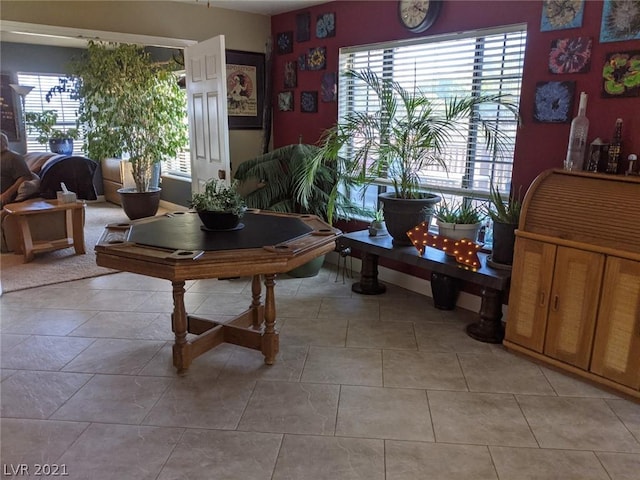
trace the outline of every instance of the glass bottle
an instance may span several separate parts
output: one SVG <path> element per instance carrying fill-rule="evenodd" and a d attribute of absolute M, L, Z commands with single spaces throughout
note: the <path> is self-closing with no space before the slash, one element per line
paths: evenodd
<path fill-rule="evenodd" d="M 578 114 L 572 121 L 569 137 L 567 153 L 564 165 L 564 170 L 579 171 L 583 169 L 589 124 L 589 120 L 586 116 L 586 109 L 588 96 L 585 92 L 581 92 Z"/>
<path fill-rule="evenodd" d="M 621 150 L 622 138 L 622 124 L 623 122 L 621 118 L 617 118 L 615 126 L 614 135 L 609 147 L 608 156 L 607 173 L 617 173 Z"/>

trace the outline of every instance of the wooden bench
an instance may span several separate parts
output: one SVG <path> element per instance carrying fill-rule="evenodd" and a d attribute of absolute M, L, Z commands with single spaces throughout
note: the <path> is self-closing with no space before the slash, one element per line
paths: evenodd
<path fill-rule="evenodd" d="M 85 254 L 83 222 L 85 205 L 83 201 L 78 201 L 70 203 L 62 203 L 57 200 L 46 200 L 38 199 L 4 205 L 4 213 L 14 216 L 17 222 L 20 235 L 20 250 L 15 253 L 24 253 L 25 263 L 32 261 L 36 253 L 74 247 L 76 254 Z M 33 240 L 28 220 L 28 216 L 39 214 L 51 214 L 61 211 L 65 212 L 66 226 L 66 237 L 54 240 L 38 241 Z"/>
<path fill-rule="evenodd" d="M 393 245 L 391 236 L 370 236 L 367 230 L 344 234 L 338 241 L 340 250 L 348 247 L 362 252 L 362 263 L 360 281 L 352 285 L 352 291 L 362 294 L 374 295 L 384 293 L 386 287 L 378 281 L 378 262 L 380 257 L 386 258 L 458 279 L 464 282 L 480 285 L 482 289 L 482 297 L 478 321 L 468 325 L 466 330 L 468 335 L 477 340 L 489 343 L 501 343 L 504 337 L 504 329 L 501 322 L 503 298 L 509 287 L 511 275 L 510 270 L 498 270 L 487 266 L 487 255 L 479 252 L 481 267 L 475 271 L 466 268 L 439 250 L 427 247 L 422 257 L 414 246 L 399 247 Z"/>

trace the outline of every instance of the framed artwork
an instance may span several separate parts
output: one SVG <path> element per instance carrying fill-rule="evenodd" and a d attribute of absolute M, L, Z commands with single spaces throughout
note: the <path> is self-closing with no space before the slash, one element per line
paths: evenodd
<path fill-rule="evenodd" d="M 309 12 L 307 12 L 296 15 L 296 42 L 302 42 L 309 41 L 311 37 L 311 16 Z"/>
<path fill-rule="evenodd" d="M 310 49 L 307 55 L 307 70 L 322 70 L 326 68 L 326 47 L 317 47 Z"/>
<path fill-rule="evenodd" d="M 295 88 L 297 85 L 297 61 L 286 61 L 284 67 L 284 88 Z"/>
<path fill-rule="evenodd" d="M 307 70 L 307 55 L 305 54 L 300 54 L 298 57 L 297 61 L 298 65 L 298 70 L 301 71 Z"/>
<path fill-rule="evenodd" d="M 288 31 L 286 32 L 282 32 L 277 34 L 276 38 L 277 52 L 279 54 L 287 54 L 293 52 L 293 31 Z"/>
<path fill-rule="evenodd" d="M 10 75 L 6 74 L 2 74 L 0 88 L 1 88 L 0 97 L 0 129 L 6 134 L 9 141 L 14 142 L 20 140 L 20 130 L 18 122 L 18 113 L 16 97 L 14 90 L 10 87 L 11 81 Z"/>
<path fill-rule="evenodd" d="M 541 22 L 541 31 L 548 31 L 573 28 L 578 28 L 582 26 L 585 0 L 543 0 Z"/>
<path fill-rule="evenodd" d="M 610 53 L 606 55 L 602 73 L 603 80 L 602 97 L 607 98 L 634 97 L 640 96 L 640 50 L 635 51 L 631 51 Z"/>
<path fill-rule="evenodd" d="M 280 111 L 294 111 L 294 99 L 293 92 L 289 91 L 285 91 L 278 94 L 278 107 Z"/>
<path fill-rule="evenodd" d="M 538 82 L 536 86 L 534 112 L 534 120 L 541 123 L 566 123 L 570 121 L 573 108 L 573 101 L 575 86 L 575 81 L 556 82 Z"/>
<path fill-rule="evenodd" d="M 551 45 L 551 49 L 549 55 L 549 72 L 554 74 L 577 73 L 585 73 L 589 71 L 591 61 L 592 39 L 588 37 L 579 37 L 575 38 L 567 38 L 554 40 Z"/>
<path fill-rule="evenodd" d="M 316 28 L 316 38 L 323 38 L 334 37 L 336 34 L 335 13 L 325 13 L 317 17 Z"/>
<path fill-rule="evenodd" d="M 326 102 L 335 102 L 337 99 L 337 74 L 334 72 L 328 72 L 323 74 L 321 82 L 321 101 Z"/>
<path fill-rule="evenodd" d="M 636 0 L 617 1 L 611 0 L 604 0 L 601 23 L 600 38 L 600 43 L 640 39 L 640 1 Z"/>
<path fill-rule="evenodd" d="M 265 55 L 260 53 L 226 50 L 226 68 L 228 119 L 229 129 L 262 129 L 263 119 L 265 79 Z"/>
<path fill-rule="evenodd" d="M 318 109 L 318 91 L 302 91 L 300 97 L 300 111 L 304 113 L 316 113 Z"/>

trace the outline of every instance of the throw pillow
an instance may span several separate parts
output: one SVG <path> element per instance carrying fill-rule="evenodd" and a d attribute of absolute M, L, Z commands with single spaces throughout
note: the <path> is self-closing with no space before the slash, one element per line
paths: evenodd
<path fill-rule="evenodd" d="M 33 172 L 31 179 L 25 181 L 19 186 L 16 198 L 12 201 L 16 202 L 20 202 L 39 195 L 40 189 L 40 179 L 38 175 Z"/>

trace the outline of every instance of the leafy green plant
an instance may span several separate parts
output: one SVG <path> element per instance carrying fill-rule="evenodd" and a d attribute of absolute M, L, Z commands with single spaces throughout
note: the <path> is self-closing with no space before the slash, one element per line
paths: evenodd
<path fill-rule="evenodd" d="M 470 202 L 452 203 L 447 202 L 444 198 L 435 208 L 434 215 L 438 220 L 445 223 L 462 224 L 475 224 L 481 222 L 481 207 L 473 206 Z"/>
<path fill-rule="evenodd" d="M 323 159 L 314 164 L 313 174 L 309 174 L 309 167 L 320 151 L 318 146 L 298 143 L 282 147 L 244 162 L 238 166 L 233 178 L 240 181 L 243 188 L 250 188 L 252 182 L 256 184 L 254 189 L 245 196 L 248 207 L 291 213 L 304 213 L 313 214 L 331 223 L 336 218 L 348 218 L 354 214 L 361 214 L 365 211 L 356 205 L 342 192 L 341 187 L 348 188 L 348 178 L 338 176 L 337 160 Z"/>
<path fill-rule="evenodd" d="M 81 58 L 72 63 L 71 88 L 68 83 L 61 87 L 61 92 L 70 90 L 80 100 L 79 121 L 86 129 L 86 151 L 90 157 L 98 160 L 110 157 L 120 157 L 128 152 L 136 188 L 140 192 L 148 191 L 153 164 L 178 154 L 188 143 L 187 130 L 184 120 L 186 113 L 186 99 L 170 66 L 154 63 L 149 53 L 137 45 L 107 43 L 90 41 L 87 49 Z"/>
<path fill-rule="evenodd" d="M 190 207 L 198 211 L 229 212 L 239 216 L 243 215 L 245 208 L 245 201 L 238 191 L 238 182 L 234 181 L 229 186 L 214 178 L 212 178 L 205 183 L 203 191 L 199 193 L 194 193 L 190 202 Z"/>
<path fill-rule="evenodd" d="M 379 222 L 383 222 L 384 220 L 384 212 L 382 208 L 381 208 L 377 210 L 376 210 L 373 215 L 374 221 Z"/>
<path fill-rule="evenodd" d="M 498 188 L 492 185 L 490 191 L 489 204 L 486 211 L 493 221 L 495 222 L 518 225 L 522 204 L 520 198 L 511 192 L 508 197 L 504 197 L 500 192 Z"/>
<path fill-rule="evenodd" d="M 369 69 L 361 71 L 348 70 L 344 74 L 354 82 L 363 82 L 375 95 L 379 108 L 372 112 L 355 111 L 349 114 L 340 122 L 324 133 L 321 142 L 322 150 L 317 158 L 337 158 L 342 148 L 348 148 L 352 153 L 352 158 L 343 174 L 356 177 L 361 183 L 368 184 L 380 178 L 387 178 L 394 188 L 396 197 L 407 199 L 425 197 L 420 188 L 426 168 L 436 165 L 447 169 L 447 162 L 443 154 L 447 150 L 447 146 L 456 135 L 467 131 L 470 120 L 476 120 L 485 139 L 488 150 L 499 149 L 505 136 L 493 122 L 486 121 L 479 115 L 479 107 L 488 104 L 500 104 L 518 117 L 518 106 L 510 97 L 494 94 L 444 99 L 433 99 L 417 91 L 407 90 L 397 82 L 379 76 Z"/>
<path fill-rule="evenodd" d="M 45 110 L 41 112 L 25 112 L 25 121 L 29 133 L 36 132 L 38 135 L 36 139 L 38 143 L 46 145 L 50 139 L 70 139 L 77 140 L 79 137 L 79 130 L 75 128 L 64 129 L 64 130 L 54 128 L 57 122 L 58 115 L 56 110 Z"/>

